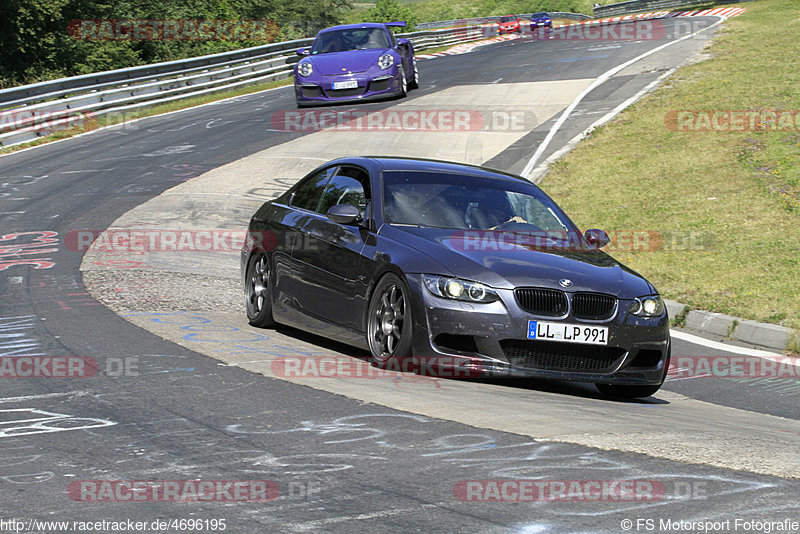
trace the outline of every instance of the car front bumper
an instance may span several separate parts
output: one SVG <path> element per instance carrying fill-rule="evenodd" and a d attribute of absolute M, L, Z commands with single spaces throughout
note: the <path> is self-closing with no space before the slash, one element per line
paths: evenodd
<path fill-rule="evenodd" d="M 630 301 L 620 300 L 614 315 L 606 321 L 583 321 L 570 316 L 559 318 L 535 316 L 519 308 L 511 290 L 496 290 L 501 300 L 487 304 L 474 304 L 434 296 L 422 286 L 421 275 L 407 275 L 409 286 L 413 294 L 415 333 L 412 350 L 416 357 L 442 358 L 464 371 L 464 376 L 516 376 L 623 385 L 653 385 L 662 383 L 669 353 L 670 338 L 666 311 L 659 318 L 640 318 L 627 313 Z M 529 319 L 589 326 L 607 326 L 609 338 L 607 346 L 563 342 L 532 340 L 527 339 Z"/>
<path fill-rule="evenodd" d="M 367 74 L 339 76 L 328 76 L 305 79 L 295 76 L 295 93 L 297 102 L 310 104 L 317 103 L 348 102 L 385 98 L 400 95 L 402 91 L 402 86 L 398 68 L 391 71 L 374 75 Z M 356 81 L 358 85 L 356 88 L 335 90 L 332 87 L 335 82 Z"/>

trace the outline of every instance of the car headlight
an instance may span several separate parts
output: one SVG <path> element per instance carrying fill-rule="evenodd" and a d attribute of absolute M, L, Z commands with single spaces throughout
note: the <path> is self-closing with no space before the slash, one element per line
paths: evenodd
<path fill-rule="evenodd" d="M 383 54 L 378 60 L 378 64 L 381 69 L 387 69 L 391 67 L 394 63 L 394 57 L 390 54 Z"/>
<path fill-rule="evenodd" d="M 313 66 L 310 62 L 302 62 L 298 64 L 298 72 L 301 76 L 306 77 L 312 74 L 313 70 Z"/>
<path fill-rule="evenodd" d="M 656 317 L 661 315 L 664 310 L 664 305 L 663 301 L 659 295 L 651 295 L 649 296 L 641 297 L 634 299 L 630 309 L 630 313 L 643 317 Z"/>
<path fill-rule="evenodd" d="M 483 284 L 454 278 L 432 275 L 423 275 L 423 281 L 426 288 L 434 295 L 445 298 L 470 302 L 481 303 L 487 303 L 497 301 L 499 297 L 493 289 Z"/>

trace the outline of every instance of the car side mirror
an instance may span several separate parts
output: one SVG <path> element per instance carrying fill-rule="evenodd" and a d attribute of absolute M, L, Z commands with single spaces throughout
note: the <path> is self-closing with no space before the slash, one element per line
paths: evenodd
<path fill-rule="evenodd" d="M 361 218 L 359 209 L 351 204 L 339 204 L 334 206 L 333 206 L 327 211 L 326 215 L 328 219 L 338 224 L 351 225 L 357 224 Z"/>
<path fill-rule="evenodd" d="M 305 56 L 309 55 L 310 52 L 308 48 L 300 48 L 296 50 L 296 54 L 299 56 Z"/>
<path fill-rule="evenodd" d="M 611 240 L 605 232 L 596 228 L 589 228 L 583 235 L 586 239 L 589 244 L 596 248 L 602 248 L 607 245 Z"/>
<path fill-rule="evenodd" d="M 601 248 L 605 246 L 609 243 L 610 239 L 606 232 L 602 230 L 598 229 L 587 229 L 584 235 L 587 242 L 591 245 L 596 248 Z"/>

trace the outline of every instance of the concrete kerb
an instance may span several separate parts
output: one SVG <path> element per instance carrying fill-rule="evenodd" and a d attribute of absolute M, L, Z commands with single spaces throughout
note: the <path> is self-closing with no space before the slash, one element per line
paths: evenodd
<path fill-rule="evenodd" d="M 690 309 L 685 315 L 685 328 L 724 339 L 734 340 L 764 348 L 780 351 L 786 350 L 797 334 L 794 330 L 779 325 L 738 318 L 720 313 Z M 683 315 L 688 306 L 676 301 L 665 299 L 665 303 L 669 316 L 673 320 L 677 317 Z"/>

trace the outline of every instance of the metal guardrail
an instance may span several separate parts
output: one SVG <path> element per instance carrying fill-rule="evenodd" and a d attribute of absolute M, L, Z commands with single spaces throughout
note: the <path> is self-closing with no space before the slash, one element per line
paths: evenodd
<path fill-rule="evenodd" d="M 688 8 L 694 6 L 707 5 L 711 4 L 716 5 L 736 3 L 754 0 L 631 0 L 624 2 L 595 7 L 593 11 L 594 18 L 602 18 L 627 14 L 676 8 Z"/>
<path fill-rule="evenodd" d="M 492 16 L 490 17 L 480 17 L 423 23 L 416 25 L 416 29 L 426 29 L 443 28 L 468 24 L 479 24 L 496 23 L 502 16 Z M 576 20 L 590 20 L 592 17 L 588 15 L 564 12 L 547 12 L 553 19 Z M 516 14 L 521 19 L 529 19 L 533 13 L 527 13 L 525 14 Z"/>
<path fill-rule="evenodd" d="M 314 39 L 310 38 L 266 45 L 200 57 L 121 69 L 55 80 L 0 90 L 0 146 L 8 146 L 30 141 L 59 129 L 67 128 L 90 115 L 94 117 L 113 113 L 117 113 L 187 98 L 290 77 L 294 65 L 300 58 L 294 53 L 297 48 L 311 45 Z M 487 32 L 496 32 L 496 28 L 473 25 L 442 30 L 427 30 L 397 35 L 410 39 L 416 50 L 421 50 L 487 38 Z"/>

